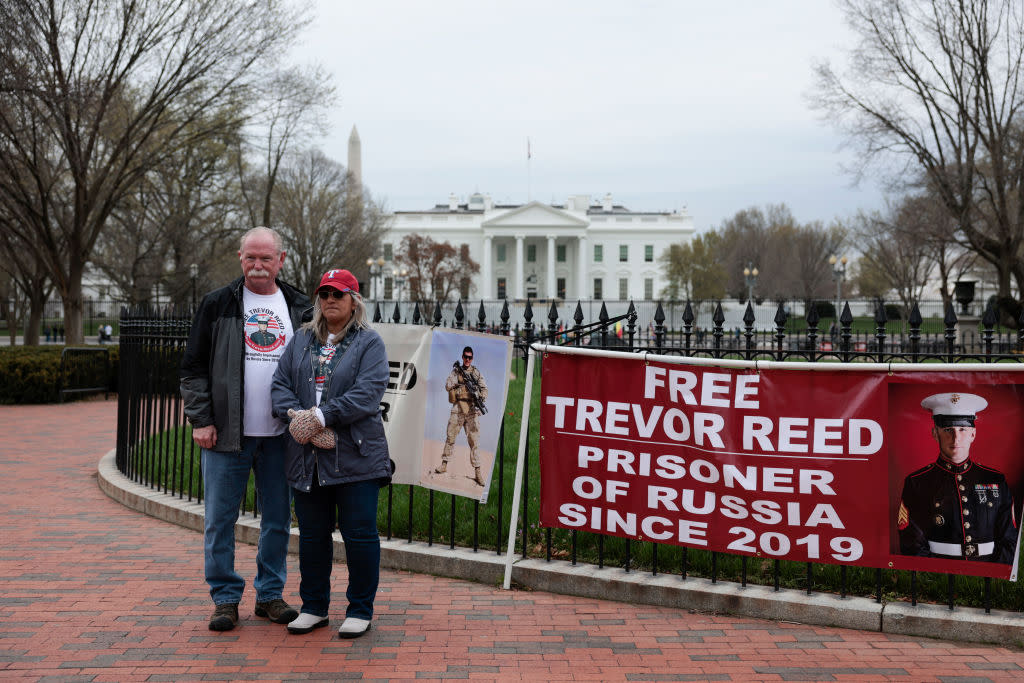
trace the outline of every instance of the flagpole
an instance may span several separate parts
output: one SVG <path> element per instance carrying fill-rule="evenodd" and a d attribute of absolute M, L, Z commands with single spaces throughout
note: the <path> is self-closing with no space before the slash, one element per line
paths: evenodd
<path fill-rule="evenodd" d="M 528 193 L 527 200 L 528 202 L 532 200 L 532 189 L 531 166 L 531 159 L 532 157 L 529 137 L 527 137 L 527 169 Z"/>

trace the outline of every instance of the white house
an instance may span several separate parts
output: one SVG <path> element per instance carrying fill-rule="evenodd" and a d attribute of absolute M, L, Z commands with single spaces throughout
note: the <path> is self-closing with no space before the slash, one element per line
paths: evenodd
<path fill-rule="evenodd" d="M 446 204 L 422 211 L 394 211 L 390 229 L 383 241 L 383 290 L 372 295 L 390 300 L 395 286 L 402 286 L 393 259 L 404 236 L 417 232 L 436 241 L 468 246 L 469 256 L 482 267 L 472 280 L 468 297 L 486 299 L 521 299 L 532 297 L 555 299 L 596 299 L 619 300 L 656 298 L 665 284 L 658 259 L 671 244 L 689 241 L 695 230 L 692 217 L 685 212 L 635 212 L 613 203 L 610 193 L 593 204 L 589 195 L 571 195 L 563 206 L 534 201 L 520 205 L 495 205 L 489 195 L 476 193 L 461 204 L 453 193 Z"/>

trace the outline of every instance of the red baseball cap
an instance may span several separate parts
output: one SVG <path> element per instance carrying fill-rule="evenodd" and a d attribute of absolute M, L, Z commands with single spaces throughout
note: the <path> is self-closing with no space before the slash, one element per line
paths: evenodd
<path fill-rule="evenodd" d="M 329 287 L 337 290 L 341 292 L 353 291 L 359 293 L 359 287 L 358 282 L 354 275 L 348 270 L 342 269 L 333 269 L 324 273 L 318 286 L 317 291 L 325 287 Z"/>

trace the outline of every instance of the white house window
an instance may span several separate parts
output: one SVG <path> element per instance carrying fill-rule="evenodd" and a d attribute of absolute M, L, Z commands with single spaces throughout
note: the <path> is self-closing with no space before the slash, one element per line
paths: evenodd
<path fill-rule="evenodd" d="M 536 244 L 531 244 L 527 246 L 527 262 L 536 262 Z"/>
<path fill-rule="evenodd" d="M 594 244 L 593 260 L 595 263 L 599 263 L 603 261 L 603 245 L 599 244 Z"/>
<path fill-rule="evenodd" d="M 644 250 L 644 262 L 653 262 L 654 258 L 654 245 L 645 245 Z"/>
<path fill-rule="evenodd" d="M 556 261 L 562 263 L 566 262 L 566 245 L 560 244 L 556 246 Z"/>
<path fill-rule="evenodd" d="M 619 246 L 619 262 L 628 262 L 628 245 L 623 244 Z"/>
<path fill-rule="evenodd" d="M 603 299 L 603 283 L 602 278 L 594 278 L 593 285 L 593 299 Z"/>
<path fill-rule="evenodd" d="M 644 298 L 647 300 L 651 300 L 654 298 L 653 293 L 653 278 L 644 278 Z"/>
<path fill-rule="evenodd" d="M 390 243 L 383 243 L 383 258 L 387 261 L 393 261 L 393 245 Z"/>
<path fill-rule="evenodd" d="M 628 278 L 619 278 L 619 300 L 626 300 L 629 298 L 628 293 Z"/>
<path fill-rule="evenodd" d="M 502 243 L 496 244 L 496 260 L 499 262 L 506 262 L 506 245 Z"/>

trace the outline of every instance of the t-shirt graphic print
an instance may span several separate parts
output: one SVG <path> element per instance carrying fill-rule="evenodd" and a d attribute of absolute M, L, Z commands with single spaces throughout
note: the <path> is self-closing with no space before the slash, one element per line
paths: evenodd
<path fill-rule="evenodd" d="M 272 295 L 259 295 L 243 287 L 243 334 L 245 347 L 244 382 L 243 432 L 245 436 L 272 436 L 282 433 L 287 426 L 272 415 L 271 396 L 271 385 L 277 365 L 293 333 L 286 300 L 280 289 Z"/>
<path fill-rule="evenodd" d="M 280 317 L 274 311 L 259 307 L 246 312 L 244 325 L 245 341 L 248 348 L 259 353 L 269 353 L 283 348 L 287 341 L 287 336 Z"/>

